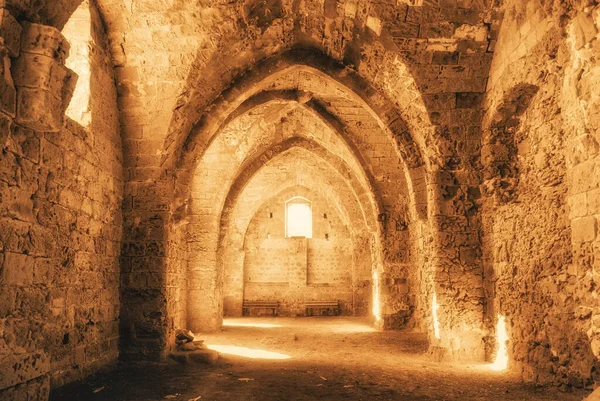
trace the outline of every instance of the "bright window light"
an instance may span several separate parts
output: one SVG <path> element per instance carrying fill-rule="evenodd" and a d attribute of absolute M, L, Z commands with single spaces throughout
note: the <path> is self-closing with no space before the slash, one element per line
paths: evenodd
<path fill-rule="evenodd" d="M 86 128 L 91 121 L 90 108 L 90 83 L 91 73 L 90 54 L 89 50 L 92 44 L 90 7 L 88 1 L 84 1 L 73 14 L 63 29 L 62 33 L 71 45 L 70 50 L 70 54 L 66 61 L 66 66 L 77 74 L 78 78 L 74 93 L 70 103 L 66 111 L 66 115 Z"/>
<path fill-rule="evenodd" d="M 301 237 L 312 238 L 312 209 L 310 201 L 304 198 L 296 197 L 286 201 L 286 237 Z"/>

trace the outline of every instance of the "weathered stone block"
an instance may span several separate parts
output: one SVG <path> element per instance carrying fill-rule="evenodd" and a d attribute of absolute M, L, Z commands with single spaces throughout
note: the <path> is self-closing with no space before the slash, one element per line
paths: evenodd
<path fill-rule="evenodd" d="M 23 87 L 18 89 L 17 100 L 18 113 L 16 120 L 19 124 L 39 132 L 48 131 L 58 132 L 62 124 L 64 112 L 62 104 L 62 100 L 55 97 L 48 91 L 43 89 L 31 89 Z"/>
<path fill-rule="evenodd" d="M 586 197 L 587 211 L 589 214 L 593 214 L 595 215 L 600 214 L 600 189 L 596 189 L 590 191 L 586 193 Z"/>
<path fill-rule="evenodd" d="M 29 53 L 24 53 L 12 63 L 12 74 L 15 85 L 33 88 L 39 88 L 47 90 L 51 90 L 50 81 L 52 69 L 54 65 L 60 65 L 54 58 L 46 56 Z"/>
<path fill-rule="evenodd" d="M 600 239 L 596 241 L 592 244 L 593 262 L 594 260 L 594 262 L 593 266 L 596 277 L 599 277 L 600 273 Z"/>
<path fill-rule="evenodd" d="M 1 390 L 0 391 L 0 399 L 4 401 L 17 401 L 40 400 L 48 400 L 50 389 L 50 381 L 48 375 L 45 375 L 25 383 L 20 384 L 16 386 Z"/>
<path fill-rule="evenodd" d="M 39 24 L 28 23 L 24 23 L 21 36 L 21 51 L 46 56 L 54 59 L 63 65 L 69 54 L 70 46 L 68 42 L 64 37 L 59 30 L 53 27 Z"/>
<path fill-rule="evenodd" d="M 568 201 L 570 209 L 570 214 L 571 218 L 578 218 L 587 216 L 587 212 L 586 193 L 582 193 L 569 197 Z"/>
<path fill-rule="evenodd" d="M 482 104 L 483 98 L 483 94 L 477 93 L 464 92 L 462 93 L 457 93 L 456 96 L 457 96 L 456 103 L 458 108 L 469 108 L 478 107 Z"/>
<path fill-rule="evenodd" d="M 1 282 L 7 285 L 16 285 L 20 286 L 32 284 L 33 282 L 33 270 L 34 262 L 33 258 L 27 255 L 9 252 L 8 251 L 5 255 L 2 271 Z"/>
<path fill-rule="evenodd" d="M 14 386 L 20 383 L 26 382 L 44 375 L 49 371 L 50 365 L 50 361 L 46 354 L 37 352 L 19 355 L 11 355 L 1 360 L 0 367 L 0 388 L 6 388 Z M 19 366 L 19 369 L 15 371 L 14 366 Z"/>
<path fill-rule="evenodd" d="M 3 46 L 0 37 L 0 111 L 5 113 L 11 117 L 15 117 L 16 108 L 16 92 L 10 70 L 11 63 L 7 51 Z"/>
<path fill-rule="evenodd" d="M 593 241 L 596 237 L 597 231 L 597 222 L 595 217 L 592 216 L 573 220 L 571 224 L 572 230 L 572 239 L 573 243 L 589 242 Z"/>
<path fill-rule="evenodd" d="M 59 31 L 54 28 L 36 24 L 25 24 L 22 32 L 21 55 L 13 62 L 12 73 L 16 78 L 17 98 L 17 122 L 36 131 L 58 131 L 62 124 L 63 116 L 73 94 L 77 77 L 73 72 L 64 66 L 64 61 L 68 54 L 68 44 Z"/>
<path fill-rule="evenodd" d="M 11 150 L 17 154 L 30 160 L 34 163 L 38 163 L 40 159 L 40 140 L 36 133 L 32 131 L 19 126 L 15 126 L 11 136 Z"/>
<path fill-rule="evenodd" d="M 70 91 L 76 82 L 77 76 L 62 64 L 53 58 L 45 56 L 28 53 L 24 53 L 13 62 L 12 74 L 15 85 L 19 87 L 24 87 L 44 89 L 51 92 L 56 98 L 61 98 Z"/>
<path fill-rule="evenodd" d="M 7 145 L 7 141 L 10 135 L 10 132 L 12 123 L 12 119 L 11 119 L 7 116 L 1 113 L 0 114 L 0 149 Z"/>
<path fill-rule="evenodd" d="M 597 30 L 593 19 L 591 15 L 585 13 L 581 13 L 573 19 L 572 26 L 572 35 L 574 43 L 575 49 L 581 49 L 584 45 L 592 40 L 597 34 Z"/>
<path fill-rule="evenodd" d="M 0 8 L 0 37 L 2 37 L 11 57 L 16 57 L 19 55 L 20 45 L 21 27 L 14 17 L 9 13 L 7 9 Z"/>

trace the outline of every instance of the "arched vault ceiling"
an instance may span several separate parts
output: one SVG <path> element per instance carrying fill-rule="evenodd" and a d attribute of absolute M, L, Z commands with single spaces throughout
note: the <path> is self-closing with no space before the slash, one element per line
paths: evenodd
<path fill-rule="evenodd" d="M 317 147 L 337 161 L 339 171 L 344 171 L 347 178 L 353 177 L 356 183 L 358 193 L 373 193 L 369 180 L 351 151 L 338 133 L 299 104 L 286 102 L 269 102 L 253 109 L 231 121 L 211 143 L 198 164 L 193 174 L 192 187 L 192 210 L 211 208 L 214 215 L 220 212 L 219 207 L 225 200 L 226 190 L 233 181 L 236 175 L 240 175 L 250 165 L 262 165 L 265 153 L 273 154 L 273 148 L 281 147 L 280 144 L 295 138 L 307 147 Z M 377 201 L 373 206 L 376 210 L 380 208 Z"/>
<path fill-rule="evenodd" d="M 375 222 L 379 211 L 373 203 L 373 194 L 369 192 L 367 188 L 361 186 L 359 181 L 348 168 L 343 161 L 313 141 L 298 137 L 293 137 L 270 148 L 252 163 L 248 163 L 232 185 L 227 196 L 223 209 L 222 220 L 227 218 L 231 211 L 238 203 L 241 196 L 247 188 L 264 169 L 270 166 L 285 154 L 288 161 L 290 153 L 305 157 L 294 163 L 301 170 L 304 161 L 309 165 L 317 161 L 327 164 L 325 166 L 338 174 L 330 177 L 330 181 L 342 179 L 351 191 L 357 202 L 356 210 L 361 219 L 367 227 L 374 231 L 376 230 Z M 312 157 L 307 157 L 306 151 L 310 153 Z"/>
<path fill-rule="evenodd" d="M 377 193 L 383 203 L 378 207 L 401 214 L 407 209 L 409 192 L 406 183 L 406 172 L 392 139 L 372 114 L 361 105 L 360 101 L 315 76 L 304 79 L 299 74 L 307 74 L 303 71 L 287 71 L 266 84 L 274 90 L 258 92 L 243 103 L 218 126 L 219 130 L 210 139 L 203 152 L 189 152 L 198 156 L 199 161 L 189 160 L 185 165 L 197 164 L 198 176 L 190 170 L 195 182 L 192 187 L 217 196 L 220 192 L 207 190 L 207 179 L 215 183 L 215 171 L 225 169 L 230 169 L 229 175 L 221 177 L 228 183 L 237 163 L 244 163 L 283 138 L 295 135 L 311 138 L 330 152 L 345 160 L 355 176 L 362 180 L 362 185 Z M 324 91 L 328 96 L 318 97 L 316 90 Z M 216 198 L 212 204 L 222 204 L 222 198 Z M 211 177 L 201 178 L 209 172 Z"/>
<path fill-rule="evenodd" d="M 339 77 L 341 81 L 334 79 L 316 68 L 305 65 L 283 63 L 274 69 L 268 69 L 266 77 L 257 80 L 251 77 L 239 84 L 240 89 L 227 92 L 222 99 L 213 105 L 208 113 L 205 113 L 187 137 L 180 156 L 172 155 L 182 164 L 188 164 L 189 160 L 202 154 L 214 136 L 228 121 L 258 104 L 273 99 L 295 101 L 308 104 L 314 110 L 337 123 L 340 131 L 350 126 L 360 124 L 364 121 L 366 125 L 380 129 L 379 136 L 375 142 L 395 144 L 398 150 L 390 153 L 401 159 L 407 169 L 417 167 L 423 163 L 422 156 L 406 122 L 393 110 L 393 106 L 389 105 L 379 114 L 374 111 L 364 98 L 352 90 L 357 89 L 355 80 Z"/>
<path fill-rule="evenodd" d="M 484 90 L 489 58 L 487 51 L 496 14 L 488 12 L 487 1 L 449 2 L 425 1 L 423 5 L 413 6 L 400 2 L 282 0 L 226 2 L 99 0 L 99 4 L 110 38 L 117 76 L 124 136 L 126 141 L 150 141 L 159 145 L 142 158 L 132 159 L 130 168 L 156 167 L 177 152 L 195 123 L 211 109 L 212 105 L 246 73 L 256 74 L 255 67 L 265 60 L 279 57 L 292 49 L 308 49 L 349 69 L 335 67 L 340 79 L 356 80 L 352 73 L 364 80 L 359 85 L 374 107 L 387 108 L 386 102 L 391 102 L 409 126 L 421 150 L 429 149 L 428 158 L 438 159 L 436 143 L 428 109 L 434 102 L 429 95 L 444 92 L 476 92 Z M 463 56 L 470 66 L 449 76 L 441 66 L 440 54 Z M 308 59 L 302 54 L 294 63 Z M 143 167 L 135 160 L 145 160 Z"/>

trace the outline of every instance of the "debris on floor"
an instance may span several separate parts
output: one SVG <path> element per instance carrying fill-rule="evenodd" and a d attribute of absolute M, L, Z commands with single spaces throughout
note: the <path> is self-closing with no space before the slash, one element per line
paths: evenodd
<path fill-rule="evenodd" d="M 176 339 L 175 341 L 178 346 L 184 345 L 184 344 L 193 342 L 195 338 L 195 337 L 194 333 L 190 330 L 181 329 L 176 331 Z"/>
<path fill-rule="evenodd" d="M 195 340 L 196 336 L 191 330 L 178 330 L 176 334 L 176 349 L 169 353 L 169 357 L 179 363 L 186 364 L 190 361 L 197 363 L 207 364 L 212 365 L 216 363 L 219 358 L 219 352 L 207 348 L 204 344 L 204 340 Z"/>

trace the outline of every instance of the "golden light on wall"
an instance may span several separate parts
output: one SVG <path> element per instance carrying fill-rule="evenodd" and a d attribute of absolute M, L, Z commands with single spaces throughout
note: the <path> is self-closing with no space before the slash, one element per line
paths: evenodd
<path fill-rule="evenodd" d="M 507 343 L 509 340 L 504 316 L 498 315 L 497 328 L 496 326 L 497 346 L 497 350 L 496 357 L 494 361 L 491 366 L 491 369 L 499 371 L 507 369 L 508 365 L 508 360 Z"/>
<path fill-rule="evenodd" d="M 438 313 L 439 305 L 437 301 L 436 293 L 434 291 L 432 302 L 432 312 L 433 324 L 434 334 L 437 339 L 441 339 L 440 329 L 440 325 L 438 317 Z"/>
<path fill-rule="evenodd" d="M 381 318 L 381 312 L 379 288 L 379 276 L 377 272 L 373 272 L 373 308 L 372 312 L 378 322 Z"/>

